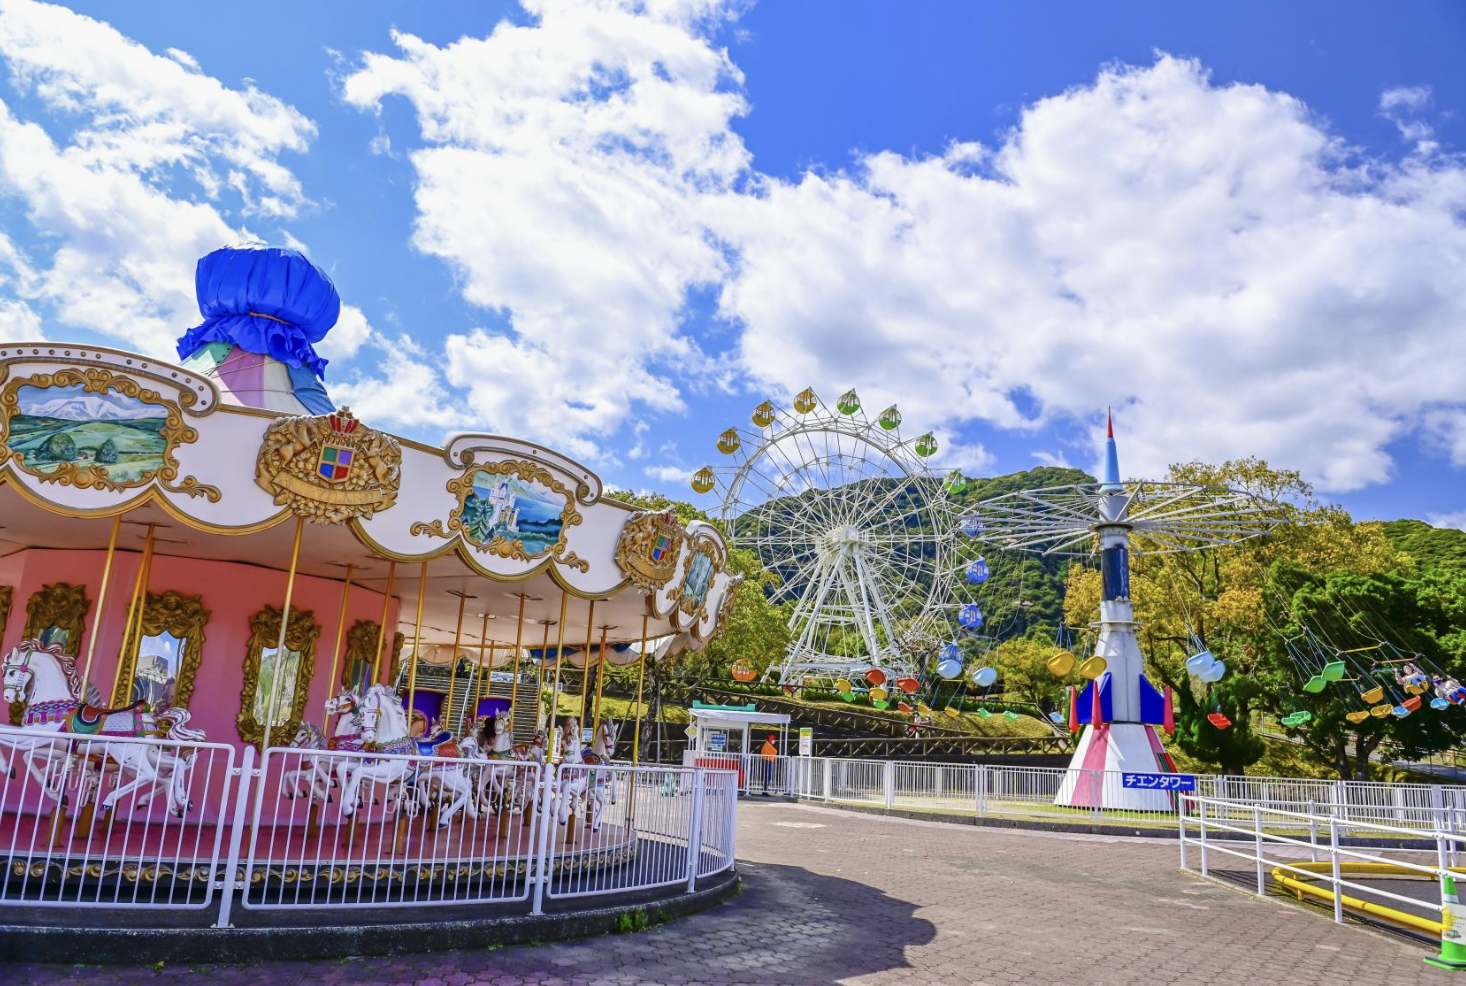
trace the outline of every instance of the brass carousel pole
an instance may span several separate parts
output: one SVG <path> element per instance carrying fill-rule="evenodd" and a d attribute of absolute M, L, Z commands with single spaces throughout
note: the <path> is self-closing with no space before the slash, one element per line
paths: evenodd
<path fill-rule="evenodd" d="M 555 742 L 554 737 L 558 719 L 558 705 L 561 670 L 563 663 L 563 650 L 564 634 L 568 603 L 568 592 L 562 589 L 562 600 L 557 635 L 557 662 L 551 696 L 550 735 L 550 753 L 554 753 Z"/>
<path fill-rule="evenodd" d="M 468 595 L 462 592 L 454 591 L 460 598 L 454 641 L 450 658 L 451 663 L 450 678 L 450 689 L 447 697 L 445 715 L 447 719 L 447 727 L 454 736 L 459 736 L 459 729 L 455 727 L 452 716 L 453 700 L 455 696 L 456 674 L 464 611 Z"/>
<path fill-rule="evenodd" d="M 417 604 L 413 651 L 410 659 L 409 670 L 408 703 L 408 732 L 411 737 L 412 718 L 415 711 L 414 706 L 417 670 L 419 661 L 423 610 L 426 592 L 427 561 L 423 560 L 420 569 L 419 596 Z M 430 724 L 426 724 L 423 735 L 427 734 Z"/>
<path fill-rule="evenodd" d="M 510 666 L 512 675 L 510 717 L 510 727 L 511 741 L 514 737 L 514 730 L 517 717 L 517 693 L 522 642 L 523 622 L 526 597 L 525 593 L 520 593 L 516 629 L 516 634 L 513 653 Z"/>
<path fill-rule="evenodd" d="M 474 694 L 472 711 L 475 724 L 477 723 L 478 713 L 478 704 L 482 697 L 484 670 L 485 649 L 487 645 L 487 628 L 489 615 L 486 609 L 482 616 L 481 634 L 479 648 L 479 656 L 477 674 L 474 684 Z"/>
<path fill-rule="evenodd" d="M 642 705 L 646 658 L 646 645 L 648 622 L 648 615 L 644 613 L 641 637 L 641 652 L 640 656 L 636 704 L 636 716 L 633 741 L 633 753 L 632 764 L 635 768 L 639 763 L 639 739 L 640 727 L 643 716 L 643 710 Z"/>
<path fill-rule="evenodd" d="M 156 524 L 149 523 L 143 553 L 140 561 L 128 614 L 128 620 L 119 652 L 111 693 L 113 705 L 125 704 L 132 688 L 133 674 L 129 672 L 125 690 L 122 686 L 122 674 L 129 650 L 136 650 L 140 643 L 140 636 L 155 539 Z M 128 646 L 129 641 L 134 643 L 133 647 Z"/>
<path fill-rule="evenodd" d="M 100 632 L 108 589 L 111 577 L 121 521 L 121 513 L 113 517 L 103 575 L 100 584 L 92 631 L 89 641 L 78 700 L 87 703 L 87 692 L 94 660 L 97 642 Z"/>
<path fill-rule="evenodd" d="M 348 564 L 346 568 L 346 575 L 338 615 L 338 623 L 333 647 L 331 672 L 328 682 L 325 701 L 329 703 L 338 685 L 338 671 L 340 664 L 341 650 L 348 607 L 349 595 L 355 566 Z M 323 714 L 323 728 L 329 736 L 329 711 Z"/>
<path fill-rule="evenodd" d="M 371 684 L 380 682 L 382 660 L 386 638 L 387 621 L 389 612 L 395 575 L 396 561 L 390 561 L 380 620 L 377 648 L 372 671 Z"/>
<path fill-rule="evenodd" d="M 585 645 L 581 699 L 578 725 L 583 729 L 587 717 L 588 705 L 588 688 L 592 642 L 593 638 L 593 625 L 596 601 L 591 599 L 587 622 L 587 633 Z"/>
<path fill-rule="evenodd" d="M 595 695 L 593 718 L 593 736 L 599 726 L 601 711 L 602 694 L 604 682 L 606 662 L 606 654 L 608 626 L 603 624 L 600 642 L 600 660 L 598 665 L 597 684 Z M 607 756 L 610 756 L 611 751 L 607 751 Z"/>
<path fill-rule="evenodd" d="M 630 803 L 628 813 L 631 819 L 630 825 L 634 829 L 637 783 L 638 778 L 634 771 L 639 765 L 639 747 L 640 727 L 643 716 L 642 702 L 646 660 L 646 644 L 649 614 L 644 613 L 641 636 L 638 680 L 632 752 L 632 760 L 633 774 L 631 780 Z"/>
<path fill-rule="evenodd" d="M 545 671 L 548 654 L 548 636 L 551 620 L 542 621 L 543 629 L 540 665 L 537 677 L 536 688 L 537 694 L 545 682 Z M 538 701 L 536 701 L 536 715 L 535 724 L 537 730 L 543 728 L 546 719 L 541 714 Z"/>
<path fill-rule="evenodd" d="M 291 611 L 294 583 L 296 579 L 298 560 L 305 520 L 304 515 L 297 515 L 291 558 L 284 601 L 275 651 L 275 667 L 271 676 L 271 694 L 260 748 L 262 752 L 268 749 L 270 737 L 276 715 L 282 675 L 281 671 L 285 661 L 285 646 Z"/>

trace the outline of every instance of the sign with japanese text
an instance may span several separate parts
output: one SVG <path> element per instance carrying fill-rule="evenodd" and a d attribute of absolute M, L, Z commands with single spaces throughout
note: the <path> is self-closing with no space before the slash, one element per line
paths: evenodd
<path fill-rule="evenodd" d="M 1169 791 L 1195 792 L 1196 775 L 1160 773 L 1139 773 L 1123 772 L 1123 787 L 1127 789 L 1149 789 Z"/>

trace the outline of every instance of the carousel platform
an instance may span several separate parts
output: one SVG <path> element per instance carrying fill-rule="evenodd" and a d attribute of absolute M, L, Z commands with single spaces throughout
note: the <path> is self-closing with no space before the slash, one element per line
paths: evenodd
<path fill-rule="evenodd" d="M 242 840 L 233 882 L 247 888 L 251 899 L 267 904 L 281 894 L 324 893 L 365 905 L 407 887 L 434 884 L 473 886 L 512 884 L 528 873 L 534 830 L 515 814 L 502 826 L 469 822 L 430 827 L 407 820 L 400 826 L 370 818 L 358 826 L 347 823 L 260 828 L 251 851 L 248 835 Z M 213 823 L 182 823 L 172 818 L 99 818 L 87 829 L 84 816 L 66 818 L 53 836 L 50 816 L 24 814 L 0 816 L 0 880 L 10 897 L 19 891 L 30 900 L 60 901 L 84 897 L 112 898 L 137 888 L 145 896 L 181 903 L 204 896 L 210 884 L 223 882 L 228 835 Z M 607 822 L 597 830 L 579 826 L 569 838 L 559 826 L 550 864 L 551 874 L 584 873 L 632 861 L 639 850 L 634 830 Z M 215 844 L 220 845 L 220 861 L 215 862 Z"/>

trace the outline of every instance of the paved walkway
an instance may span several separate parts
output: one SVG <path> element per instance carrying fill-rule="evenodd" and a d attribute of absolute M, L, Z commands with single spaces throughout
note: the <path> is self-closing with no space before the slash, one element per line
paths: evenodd
<path fill-rule="evenodd" d="M 1335 925 L 1326 915 L 1191 878 L 1177 870 L 1176 845 L 1170 841 L 1053 834 L 909 821 L 752 799 L 740 807 L 739 856 L 747 890 L 727 906 L 644 933 L 549 945 L 384 958 L 161 970 L 31 965 L 0 968 L 0 980 L 10 984 L 237 986 L 258 984 L 476 986 L 480 984 L 889 983 L 966 984 L 1297 983 L 1405 984 L 1442 981 L 1448 974 L 1423 965 L 1424 948 L 1357 927 Z"/>

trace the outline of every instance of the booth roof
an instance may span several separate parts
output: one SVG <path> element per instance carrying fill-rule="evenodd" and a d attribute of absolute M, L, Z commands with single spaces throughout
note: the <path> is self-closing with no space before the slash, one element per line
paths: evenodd
<path fill-rule="evenodd" d="M 787 725 L 791 720 L 788 714 L 752 711 L 754 712 L 703 708 L 693 708 L 689 710 L 689 716 L 700 724 L 709 724 L 722 723 L 742 725 Z"/>

